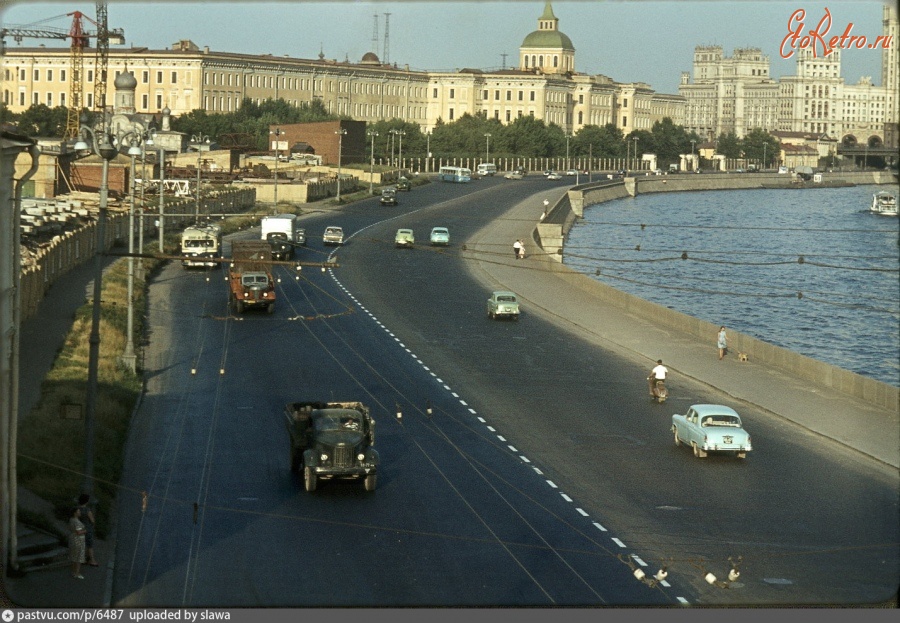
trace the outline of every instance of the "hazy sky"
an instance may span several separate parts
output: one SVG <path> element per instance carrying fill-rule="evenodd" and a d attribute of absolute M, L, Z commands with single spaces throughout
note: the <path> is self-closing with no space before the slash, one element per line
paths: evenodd
<path fill-rule="evenodd" d="M 308 0 L 221 2 L 147 2 L 136 0 L 108 0 L 108 26 L 125 30 L 126 46 L 163 49 L 184 38 L 217 51 L 316 58 L 321 50 L 328 59 L 359 61 L 366 52 L 373 51 L 384 61 L 385 13 L 390 13 L 388 61 L 419 70 L 452 70 L 465 67 L 485 69 L 503 66 L 514 67 L 518 62 L 518 49 L 526 35 L 535 30 L 545 4 L 541 1 L 469 2 L 433 1 L 313 2 Z M 882 0 L 784 2 L 760 0 L 712 1 L 583 0 L 551 3 L 561 31 L 570 37 L 576 49 L 576 71 L 606 75 L 619 82 L 643 81 L 659 92 L 676 94 L 681 72 L 692 70 L 692 52 L 696 45 L 721 45 L 729 57 L 737 47 L 758 47 L 769 57 L 774 78 L 795 73 L 795 58 L 783 59 L 780 52 L 792 14 L 799 9 L 806 10 L 805 31 L 812 30 L 830 9 L 832 24 L 829 36 L 843 33 L 851 23 L 853 35 L 865 35 L 870 43 L 882 32 Z M 4 26 L 37 23 L 67 29 L 72 20 L 64 15 L 77 10 L 94 17 L 95 2 L 42 2 L 38 0 L 0 0 L 5 8 L 0 18 Z M 871 76 L 876 85 L 881 85 L 881 52 L 869 49 L 842 51 L 842 74 L 846 83 L 856 83 L 861 76 Z M 23 46 L 61 47 L 63 41 L 26 39 Z M 379 38 L 376 46 L 373 36 L 377 13 Z M 7 36 L 6 45 L 11 48 L 20 45 Z"/>

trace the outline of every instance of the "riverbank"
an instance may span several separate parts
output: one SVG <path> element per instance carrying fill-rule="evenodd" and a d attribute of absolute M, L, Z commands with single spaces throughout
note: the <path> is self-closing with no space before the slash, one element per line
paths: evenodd
<path fill-rule="evenodd" d="M 679 174 L 666 176 L 650 176 L 605 181 L 573 187 L 555 202 L 544 218 L 539 220 L 532 233 L 534 241 L 553 260 L 562 262 L 565 238 L 575 222 L 583 216 L 585 207 L 640 194 L 655 192 L 677 192 L 715 190 L 764 189 L 778 183 L 783 188 L 797 188 L 801 182 L 792 181 L 789 175 L 767 174 Z M 776 367 L 818 387 L 840 392 L 896 413 L 900 408 L 900 391 L 892 385 L 831 365 L 735 331 L 730 331 L 730 347 L 736 352 L 743 352 L 752 360 Z M 630 314 L 652 321 L 658 325 L 703 339 L 716 333 L 718 326 L 618 290 L 572 270 L 573 274 L 584 278 L 598 297 Z M 896 177 L 890 172 L 823 173 L 822 184 L 896 184 Z M 807 188 L 822 188 L 815 183 L 802 182 Z"/>

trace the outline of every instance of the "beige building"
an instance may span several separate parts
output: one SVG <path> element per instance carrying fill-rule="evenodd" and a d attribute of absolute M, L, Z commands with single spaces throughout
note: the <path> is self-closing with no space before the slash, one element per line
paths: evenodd
<path fill-rule="evenodd" d="M 693 75 L 682 72 L 679 92 L 685 99 L 684 126 L 709 139 L 724 133 L 733 133 L 740 137 L 756 127 L 769 131 L 812 133 L 836 137 L 844 144 L 896 145 L 898 115 L 897 82 L 897 11 L 886 4 L 883 10 L 883 35 L 892 37 L 891 44 L 882 50 L 882 86 L 874 86 L 871 77 L 863 77 L 855 84 L 845 84 L 841 72 L 841 49 L 835 49 L 828 57 L 807 48 L 796 50 L 796 74 L 776 80 L 769 76 L 769 58 L 756 48 L 736 49 L 731 57 L 725 56 L 720 46 L 698 46 L 694 52 Z"/>
<path fill-rule="evenodd" d="M 135 79 L 134 112 L 157 115 L 167 107 L 175 117 L 199 108 L 211 113 L 235 112 L 245 98 L 260 103 L 269 98 L 282 99 L 295 106 L 318 100 L 329 112 L 368 122 L 397 118 L 419 125 L 424 132 L 433 129 L 438 121 L 451 122 L 465 114 L 486 116 L 506 124 L 528 115 L 562 127 L 569 134 L 587 125 L 615 124 L 627 134 L 637 129 L 650 130 L 655 122 L 667 117 L 681 123 L 684 98 L 679 95 L 660 95 L 643 83 L 618 83 L 605 76 L 577 73 L 574 44 L 559 28 L 559 23 L 549 1 L 537 21 L 537 28 L 521 41 L 518 68 L 488 72 L 468 68 L 452 72 L 424 72 L 381 62 L 374 53 L 368 53 L 358 62 L 329 60 L 321 53 L 317 59 L 308 59 L 216 52 L 182 39 L 164 51 L 138 47 L 109 49 L 108 74 L 113 79 L 128 71 Z M 68 48 L 10 47 L 0 61 L 3 102 L 16 114 L 36 103 L 65 107 L 71 74 Z M 85 107 L 93 109 L 94 69 L 85 69 Z"/>

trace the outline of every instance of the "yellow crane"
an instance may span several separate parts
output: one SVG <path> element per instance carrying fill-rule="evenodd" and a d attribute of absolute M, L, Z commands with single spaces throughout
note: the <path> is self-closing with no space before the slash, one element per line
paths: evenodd
<path fill-rule="evenodd" d="M 79 116 L 84 107 L 83 97 L 84 83 L 84 51 L 92 37 L 97 41 L 97 51 L 95 60 L 94 99 L 94 110 L 105 110 L 107 68 L 109 43 L 124 44 L 124 31 L 120 29 L 109 30 L 106 23 L 107 14 L 105 2 L 97 2 L 98 21 L 94 20 L 79 11 L 75 11 L 64 15 L 73 19 L 68 30 L 40 25 L 60 16 L 29 25 L 0 27 L 0 42 L 4 42 L 7 36 L 11 36 L 15 41 L 20 42 L 25 38 L 71 39 L 70 56 L 69 99 L 67 109 L 67 120 L 64 138 L 76 138 L 80 123 Z M 96 27 L 96 31 L 86 31 L 84 25 L 85 19 Z"/>

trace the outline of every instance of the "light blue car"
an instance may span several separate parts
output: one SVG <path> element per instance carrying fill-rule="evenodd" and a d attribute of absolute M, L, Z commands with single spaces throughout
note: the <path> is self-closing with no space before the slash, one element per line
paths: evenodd
<path fill-rule="evenodd" d="M 737 412 L 727 406 L 711 404 L 698 404 L 690 407 L 685 415 L 676 414 L 672 416 L 672 429 L 675 445 L 679 446 L 683 443 L 692 447 L 695 456 L 704 459 L 709 451 L 734 453 L 740 459 L 746 458 L 746 453 L 752 450 L 750 435 L 743 429 L 741 419 Z"/>
<path fill-rule="evenodd" d="M 431 230 L 430 237 L 430 245 L 440 245 L 447 246 L 450 242 L 450 237 L 448 229 L 445 227 L 435 227 Z"/>

